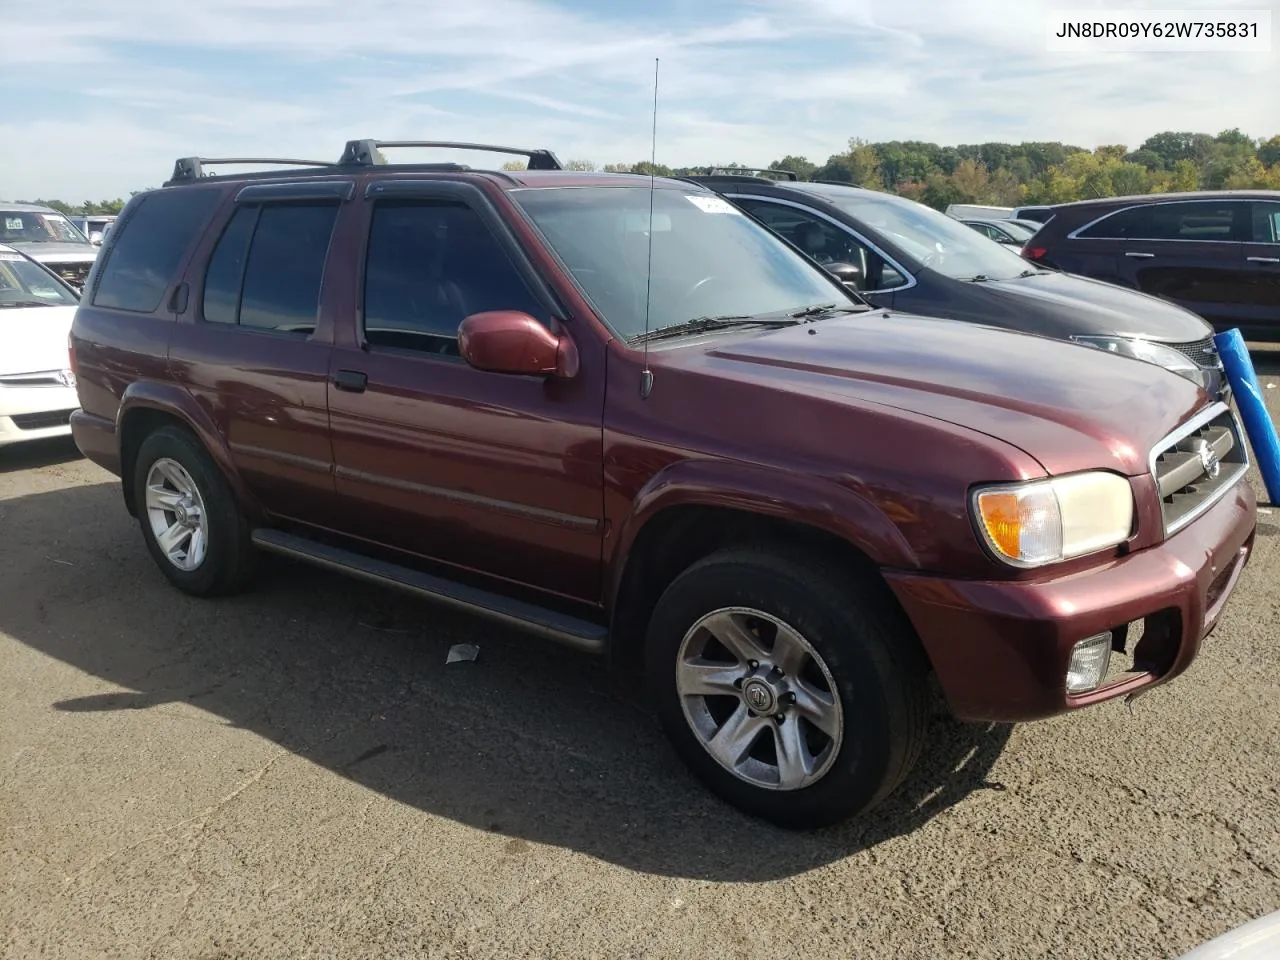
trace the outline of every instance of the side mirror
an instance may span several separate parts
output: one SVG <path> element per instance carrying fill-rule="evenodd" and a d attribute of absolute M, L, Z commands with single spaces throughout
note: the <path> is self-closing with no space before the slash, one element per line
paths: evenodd
<path fill-rule="evenodd" d="M 564 379 L 573 378 L 578 373 L 579 355 L 572 339 L 564 335 L 557 335 L 530 315 L 519 311 L 500 310 L 477 313 L 466 317 L 459 327 L 458 340 L 461 355 L 471 366 L 484 371 L 522 375 L 548 376 Z"/>
<path fill-rule="evenodd" d="M 858 290 L 863 278 L 863 270 L 857 265 L 846 262 L 835 262 L 823 265 L 825 270 L 846 285 Z"/>

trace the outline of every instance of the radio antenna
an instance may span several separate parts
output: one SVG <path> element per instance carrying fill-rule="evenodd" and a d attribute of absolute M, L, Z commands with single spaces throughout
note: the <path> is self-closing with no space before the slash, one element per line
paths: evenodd
<path fill-rule="evenodd" d="M 655 58 L 650 167 L 648 239 L 644 332 L 647 336 L 650 328 L 650 317 L 654 221 L 654 206 L 656 166 L 656 136 L 659 76 L 659 58 Z M 653 375 L 648 362 L 648 339 L 646 335 L 643 345 L 644 357 L 640 392 L 642 400 L 647 398 L 652 390 L 653 382 Z"/>

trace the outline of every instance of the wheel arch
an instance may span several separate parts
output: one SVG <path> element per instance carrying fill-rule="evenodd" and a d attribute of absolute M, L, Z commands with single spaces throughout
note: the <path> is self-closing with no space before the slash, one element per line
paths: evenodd
<path fill-rule="evenodd" d="M 116 428 L 120 456 L 122 491 L 130 514 L 136 516 L 134 497 L 135 460 L 145 438 L 156 430 L 168 425 L 176 426 L 189 432 L 209 454 L 247 512 L 256 512 L 256 508 L 236 469 L 224 440 L 211 418 L 185 389 L 172 384 L 138 381 L 126 388 L 117 413 Z"/>

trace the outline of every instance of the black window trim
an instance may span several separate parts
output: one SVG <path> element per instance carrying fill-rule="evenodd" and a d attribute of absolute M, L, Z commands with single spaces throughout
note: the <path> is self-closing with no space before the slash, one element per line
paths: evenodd
<path fill-rule="evenodd" d="M 356 299 L 356 335 L 360 349 L 417 358 L 437 362 L 464 362 L 462 357 L 369 343 L 365 333 L 365 289 L 370 235 L 377 204 L 382 201 L 407 201 L 416 200 L 461 203 L 476 213 L 506 255 L 532 297 L 554 322 L 569 323 L 573 319 L 537 269 L 512 233 L 506 221 L 483 190 L 475 184 L 461 180 L 408 178 L 372 180 L 366 187 L 363 195 L 372 208 L 362 228 L 358 272 L 356 280 L 358 295 Z"/>
<path fill-rule="evenodd" d="M 1069 232 L 1066 236 L 1067 240 L 1154 243 L 1242 243 L 1239 239 L 1220 240 L 1214 239 L 1154 238 L 1122 237 L 1088 237 L 1079 235 L 1086 230 L 1118 214 L 1136 209 L 1177 204 L 1194 204 L 1203 203 L 1249 205 L 1253 198 L 1228 197 L 1230 198 L 1215 197 L 1217 198 L 1181 198 L 1129 204 L 1114 209 Z M 1237 210 L 1233 215 L 1233 231 L 1238 231 L 1240 214 Z"/>
<path fill-rule="evenodd" d="M 314 201 L 335 200 L 342 202 L 351 200 L 354 195 L 354 180 L 337 180 L 295 181 L 283 183 L 269 183 L 251 184 L 241 188 L 235 197 L 235 203 L 258 203 L 288 201 Z"/>
<path fill-rule="evenodd" d="M 264 191 L 250 197 L 242 207 L 240 201 L 247 188 L 241 191 L 230 208 L 231 214 L 223 225 L 203 265 L 200 277 L 200 300 L 196 316 L 197 322 L 220 329 L 241 332 L 248 335 L 269 336 L 299 342 L 312 342 L 320 331 L 319 317 L 324 304 L 324 291 L 328 276 L 328 261 L 341 216 L 342 198 L 335 193 L 318 196 L 305 196 L 305 191 L 288 191 L 280 189 L 307 184 L 263 184 Z M 309 333 L 241 324 L 240 320 L 245 279 L 263 209 L 267 206 L 281 207 L 290 205 L 290 201 L 323 204 L 330 201 L 336 210 L 324 257 L 314 325 Z M 254 218 L 238 280 L 234 323 L 206 319 L 204 308 L 208 271 L 218 247 L 240 209 L 254 209 Z"/>
<path fill-rule="evenodd" d="M 878 245 L 867 238 L 859 231 L 847 223 L 808 204 L 773 196 L 725 192 L 724 196 L 730 199 L 743 199 L 776 204 L 794 209 L 801 212 L 819 217 L 852 236 L 880 257 L 901 275 L 907 278 L 907 282 L 893 287 L 886 287 L 865 291 L 861 293 L 878 295 L 904 291 L 918 285 L 914 274 L 893 257 L 888 254 Z M 760 222 L 758 217 L 752 217 Z"/>

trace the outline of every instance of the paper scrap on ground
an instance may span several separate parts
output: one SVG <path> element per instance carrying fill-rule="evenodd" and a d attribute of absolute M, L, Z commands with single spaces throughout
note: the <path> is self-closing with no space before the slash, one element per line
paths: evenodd
<path fill-rule="evenodd" d="M 473 644 L 456 644 L 451 647 L 447 655 L 446 664 L 463 661 L 475 661 L 479 652 L 479 647 Z"/>

